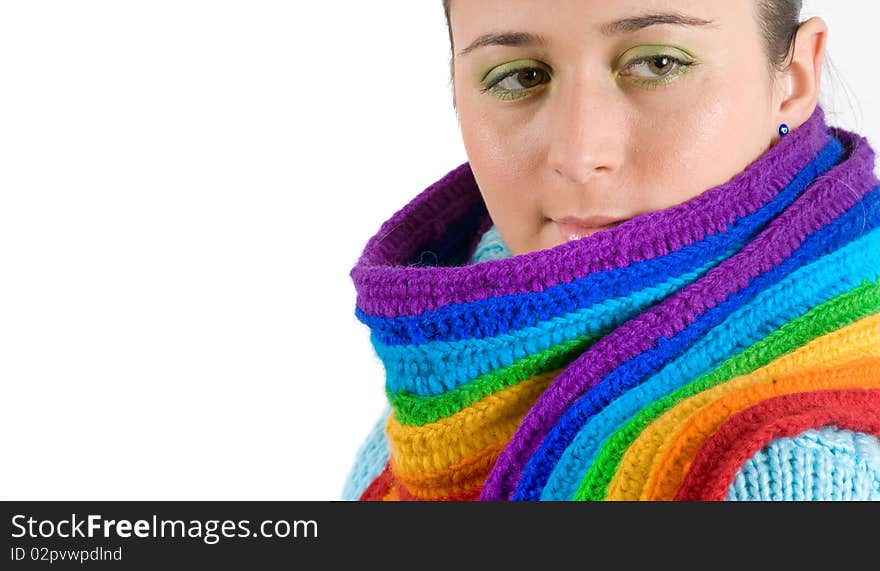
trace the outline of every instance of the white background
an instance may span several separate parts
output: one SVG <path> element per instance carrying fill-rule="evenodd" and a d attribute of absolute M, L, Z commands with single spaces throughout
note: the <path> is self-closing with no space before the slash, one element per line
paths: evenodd
<path fill-rule="evenodd" d="M 0 10 L 0 499 L 337 499 L 357 449 L 383 406 L 383 370 L 369 343 L 367 328 L 354 318 L 355 291 L 348 275 L 366 242 L 391 215 L 433 181 L 466 160 L 452 106 L 448 69 L 448 40 L 440 0 L 289 2 L 152 0 L 148 2 L 2 2 Z M 808 1 L 802 19 L 818 13 L 830 26 L 828 52 L 836 69 L 825 75 L 823 102 L 831 123 L 859 131 L 880 145 L 880 83 L 872 44 L 880 11 L 876 0 Z"/>

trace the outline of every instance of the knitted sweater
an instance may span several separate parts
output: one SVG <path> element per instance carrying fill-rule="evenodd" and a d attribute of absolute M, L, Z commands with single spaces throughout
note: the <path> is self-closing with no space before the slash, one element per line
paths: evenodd
<path fill-rule="evenodd" d="M 874 155 L 865 138 L 826 125 L 819 106 L 813 116 L 736 177 L 677 207 L 635 218 L 611 230 L 541 252 L 513 257 L 494 228 L 466 163 L 433 185 L 383 225 L 352 272 L 358 292 L 357 317 L 372 329 L 371 340 L 386 369 L 388 405 L 361 448 L 343 490 L 344 499 L 505 500 L 686 499 L 880 499 L 880 230 L 880 189 L 873 174 Z"/>

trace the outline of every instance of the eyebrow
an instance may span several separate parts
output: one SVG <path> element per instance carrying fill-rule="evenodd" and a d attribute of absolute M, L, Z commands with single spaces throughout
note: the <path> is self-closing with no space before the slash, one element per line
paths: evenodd
<path fill-rule="evenodd" d="M 604 25 L 600 27 L 600 33 L 605 36 L 634 32 L 654 25 L 706 26 L 713 23 L 713 20 L 706 20 L 678 13 L 666 12 L 659 12 L 624 18 Z M 517 47 L 521 46 L 546 45 L 546 40 L 540 35 L 527 32 L 508 32 L 486 33 L 475 39 L 470 45 L 458 52 L 458 56 L 465 56 L 481 47 L 496 45 Z"/>

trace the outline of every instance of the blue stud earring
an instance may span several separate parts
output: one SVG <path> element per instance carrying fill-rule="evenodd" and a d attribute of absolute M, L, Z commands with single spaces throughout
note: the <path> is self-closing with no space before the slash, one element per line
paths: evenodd
<path fill-rule="evenodd" d="M 785 136 L 789 133 L 789 129 L 788 125 L 783 123 L 784 124 L 781 124 L 779 128 L 779 132 L 780 136 Z"/>

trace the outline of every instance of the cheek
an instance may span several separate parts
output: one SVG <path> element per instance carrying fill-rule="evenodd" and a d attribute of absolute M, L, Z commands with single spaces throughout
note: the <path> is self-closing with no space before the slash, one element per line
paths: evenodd
<path fill-rule="evenodd" d="M 757 95 L 742 88 L 732 91 L 725 81 L 713 81 L 709 79 L 695 86 L 690 96 L 684 99 L 687 103 L 670 112 L 654 117 L 640 116 L 635 132 L 640 133 L 638 145 L 631 147 L 631 158 L 638 180 L 633 187 L 639 195 L 631 198 L 639 204 L 639 211 L 659 210 L 673 206 L 695 197 L 708 189 L 725 183 L 745 168 L 765 150 L 770 138 L 765 132 L 769 110 L 757 104 Z"/>
<path fill-rule="evenodd" d="M 474 112 L 463 108 L 460 112 L 462 137 L 466 152 L 485 200 L 494 218 L 502 219 L 515 215 L 519 216 L 536 208 L 538 194 L 529 181 L 534 181 L 537 165 L 536 152 L 539 147 L 534 138 L 529 136 L 531 125 Z"/>
<path fill-rule="evenodd" d="M 703 180 L 707 187 L 720 185 L 745 168 L 766 150 L 774 133 L 767 130 L 772 118 L 772 99 L 770 91 L 770 79 L 764 67 L 761 54 L 745 54 L 755 65 L 737 66 L 731 71 L 720 67 L 704 81 L 692 116 L 687 123 L 690 136 L 687 146 L 683 148 L 683 157 L 700 173 L 704 173 Z"/>

